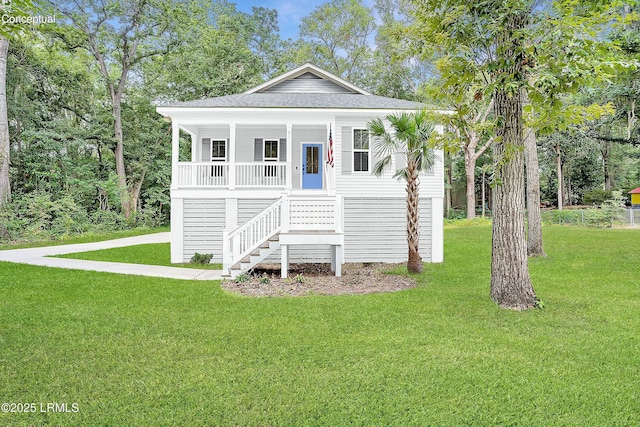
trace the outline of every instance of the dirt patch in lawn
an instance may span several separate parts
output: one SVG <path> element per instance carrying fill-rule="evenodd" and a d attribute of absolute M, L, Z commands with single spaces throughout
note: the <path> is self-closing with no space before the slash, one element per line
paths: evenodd
<path fill-rule="evenodd" d="M 258 265 L 252 272 L 249 280 L 226 280 L 222 282 L 222 289 L 243 295 L 258 297 L 273 296 L 339 295 L 344 294 L 362 294 L 397 291 L 414 288 L 416 284 L 415 280 L 407 275 L 387 274 L 389 270 L 394 269 L 399 264 L 377 263 L 347 263 L 343 265 L 341 277 L 336 277 L 332 271 L 329 264 L 291 264 L 289 271 L 289 277 L 285 279 L 280 278 L 280 265 Z"/>

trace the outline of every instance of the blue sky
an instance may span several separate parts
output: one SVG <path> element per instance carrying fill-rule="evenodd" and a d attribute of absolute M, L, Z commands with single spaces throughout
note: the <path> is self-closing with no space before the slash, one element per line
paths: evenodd
<path fill-rule="evenodd" d="M 328 1 L 329 0 L 274 0 L 270 1 L 250 0 L 237 0 L 235 2 L 239 10 L 250 13 L 253 6 L 265 7 L 278 10 L 278 20 L 280 28 L 280 33 L 283 38 L 296 38 L 299 31 L 299 25 L 302 18 L 310 14 L 315 8 L 315 7 Z"/>
<path fill-rule="evenodd" d="M 331 0 L 273 0 L 269 1 L 251 0 L 230 0 L 237 5 L 238 10 L 250 13 L 252 6 L 256 6 L 269 8 L 278 10 L 278 20 L 280 28 L 280 33 L 283 39 L 290 38 L 296 38 L 298 34 L 300 22 L 302 18 L 310 14 L 317 6 L 330 1 Z M 370 8 L 373 4 L 373 0 L 365 0 L 362 2 Z"/>

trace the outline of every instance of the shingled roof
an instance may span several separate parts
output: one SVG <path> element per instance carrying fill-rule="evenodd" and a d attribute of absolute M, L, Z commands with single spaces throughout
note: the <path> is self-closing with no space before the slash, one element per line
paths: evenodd
<path fill-rule="evenodd" d="M 302 66 L 240 94 L 230 95 L 206 99 L 174 103 L 166 107 L 191 108 L 296 108 L 339 109 L 416 109 L 425 107 L 421 103 L 373 95 L 360 88 L 347 82 L 336 76 L 310 64 L 306 64 Z"/>
<path fill-rule="evenodd" d="M 249 108 L 253 107 L 266 108 L 325 108 L 348 109 L 415 109 L 423 107 L 421 103 L 373 95 L 351 94 L 290 93 L 253 93 L 251 94 L 240 94 L 176 103 L 169 106 L 172 107 L 221 108 Z"/>

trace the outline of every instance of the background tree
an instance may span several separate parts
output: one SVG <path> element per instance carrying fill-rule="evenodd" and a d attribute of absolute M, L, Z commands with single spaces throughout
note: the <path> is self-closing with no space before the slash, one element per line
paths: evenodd
<path fill-rule="evenodd" d="M 538 151 L 535 129 L 531 126 L 525 126 L 524 131 L 524 144 L 526 179 L 526 196 L 527 218 L 527 252 L 528 256 L 546 256 L 543 243 L 541 209 L 539 168 Z M 522 99 L 523 108 L 531 107 L 526 88 L 522 88 L 520 95 Z"/>
<path fill-rule="evenodd" d="M 23 15 L 30 5 L 29 1 L 21 0 L 17 0 L 12 2 L 3 2 L 0 6 L 0 12 L 3 16 L 2 26 L 0 29 L 0 208 L 10 200 L 11 193 L 10 176 L 10 145 L 6 87 L 7 73 L 7 65 L 9 46 L 9 39 L 22 29 L 20 26 L 11 22 L 5 22 L 4 16 L 11 16 L 15 17 Z"/>
<path fill-rule="evenodd" d="M 606 72 L 611 54 L 608 43 L 601 43 L 594 37 L 615 15 L 612 5 L 558 0 L 545 9 L 532 1 L 516 0 L 500 3 L 490 1 L 470 2 L 452 0 L 445 2 L 427 0 L 416 4 L 413 10 L 416 20 L 406 33 L 415 50 L 428 57 L 434 57 L 447 62 L 450 69 L 449 75 L 456 80 L 463 80 L 470 75 L 483 75 L 489 77 L 483 94 L 493 98 L 497 141 L 493 147 L 496 186 L 493 193 L 493 241 L 491 287 L 491 297 L 502 307 L 521 309 L 532 307 L 537 303 L 528 271 L 524 211 L 523 126 L 523 103 L 520 94 L 521 89 L 526 88 L 535 110 L 544 110 L 551 118 L 561 114 L 560 95 L 567 92 L 576 92 L 578 85 Z M 530 40 L 538 40 L 535 46 L 529 44 Z"/>
<path fill-rule="evenodd" d="M 375 20 L 371 9 L 364 6 L 360 0 L 334 0 L 317 6 L 309 16 L 303 18 L 300 25 L 300 38 L 302 43 L 296 47 L 301 50 L 302 56 L 309 55 L 304 59 L 353 83 L 366 86 L 367 74 L 372 59 L 371 38 L 376 28 Z"/>
<path fill-rule="evenodd" d="M 476 165 L 478 161 L 487 151 L 495 141 L 494 124 L 492 118 L 493 101 L 485 101 L 478 88 L 472 88 L 465 84 L 445 87 L 441 83 L 441 79 L 432 81 L 427 96 L 435 99 L 452 111 L 440 114 L 436 114 L 438 121 L 444 125 L 444 132 L 438 139 L 442 147 L 448 151 L 460 152 L 464 160 L 464 165 L 466 189 L 466 219 L 475 219 L 476 197 Z"/>
<path fill-rule="evenodd" d="M 380 175 L 392 165 L 392 159 L 400 154 L 406 162 L 406 167 L 396 170 L 394 176 L 406 180 L 408 262 L 407 263 L 408 271 L 412 273 L 421 273 L 423 266 L 419 251 L 419 239 L 420 235 L 419 218 L 419 174 L 428 170 L 434 165 L 435 157 L 429 143 L 435 128 L 433 123 L 425 111 L 410 113 L 402 113 L 385 117 L 391 126 L 391 131 L 387 130 L 382 119 L 374 119 L 368 123 L 369 131 L 374 138 L 374 149 L 379 160 L 374 167 L 373 171 L 375 175 Z"/>
<path fill-rule="evenodd" d="M 10 146 L 8 122 L 6 91 L 6 84 L 7 62 L 9 43 L 8 39 L 0 36 L 0 209 L 9 200 L 11 195 L 9 169 L 10 161 Z"/>
<path fill-rule="evenodd" d="M 128 79 L 141 63 L 148 58 L 170 52 L 178 42 L 174 35 L 172 26 L 175 19 L 179 20 L 179 9 L 173 7 L 171 2 L 159 0 L 155 1 L 137 0 L 125 1 L 107 1 L 82 0 L 62 3 L 55 3 L 54 7 L 64 17 L 65 23 L 60 26 L 59 36 L 64 40 L 70 50 L 84 49 L 93 56 L 106 88 L 112 111 L 113 120 L 114 152 L 116 172 L 120 189 L 122 193 L 121 202 L 122 210 L 126 218 L 130 219 L 138 204 L 137 195 L 141 183 L 127 176 L 122 111 L 123 97 L 127 88 Z M 143 173 L 138 179 L 144 179 Z"/>
<path fill-rule="evenodd" d="M 180 42 L 171 52 L 151 58 L 142 65 L 142 74 L 145 90 L 149 92 L 153 101 L 160 104 L 164 103 L 206 98 L 241 92 L 271 77 L 285 67 L 287 57 L 281 58 L 285 48 L 278 36 L 277 13 L 273 10 L 262 8 L 253 8 L 253 15 L 238 11 L 232 3 L 215 3 L 205 5 L 190 4 L 188 16 L 176 23 L 175 31 Z"/>
<path fill-rule="evenodd" d="M 364 86 L 373 93 L 378 95 L 410 100 L 424 100 L 419 90 L 422 84 L 430 78 L 433 71 L 432 65 L 405 51 L 404 41 L 398 36 L 409 23 L 411 18 L 406 2 L 402 0 L 376 0 L 374 10 L 377 16 L 377 25 L 375 35 L 371 65 L 365 74 L 366 82 Z"/>

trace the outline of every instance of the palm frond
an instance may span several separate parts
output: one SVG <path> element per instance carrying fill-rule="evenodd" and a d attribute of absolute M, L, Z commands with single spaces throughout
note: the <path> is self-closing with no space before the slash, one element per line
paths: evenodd
<path fill-rule="evenodd" d="M 431 148 L 431 140 L 434 136 L 435 125 L 430 115 L 424 110 L 412 112 L 404 112 L 387 116 L 386 121 L 390 123 L 391 131 L 386 128 L 383 120 L 379 118 L 369 121 L 367 127 L 373 139 L 373 144 L 376 155 L 380 160 L 374 165 L 373 174 L 380 175 L 391 165 L 393 157 L 399 154 L 405 157 L 408 163 L 412 162 L 417 165 L 420 171 L 427 171 L 433 167 L 435 160 L 434 152 Z M 395 172 L 394 177 L 403 179 L 407 179 L 407 169 L 400 169 Z"/>
<path fill-rule="evenodd" d="M 408 169 L 406 168 L 401 168 L 403 169 L 398 169 L 393 176 L 393 178 L 395 178 L 399 180 L 403 180 L 406 181 L 408 177 Z"/>
<path fill-rule="evenodd" d="M 383 174 L 385 170 L 390 165 L 392 160 L 392 156 L 386 156 L 382 158 L 374 165 L 373 171 L 372 171 L 374 175 L 379 176 Z"/>

